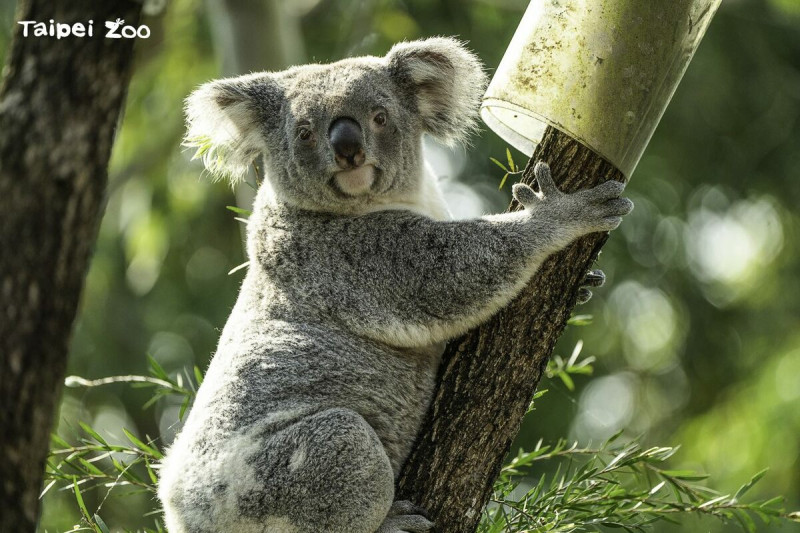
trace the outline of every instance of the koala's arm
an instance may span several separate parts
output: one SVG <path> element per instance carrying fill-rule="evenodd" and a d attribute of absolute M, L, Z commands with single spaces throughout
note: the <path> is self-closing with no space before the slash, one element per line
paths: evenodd
<path fill-rule="evenodd" d="M 440 222 L 404 211 L 383 211 L 353 218 L 337 218 L 327 221 L 309 245 L 305 258 L 317 264 L 303 276 L 302 290 L 352 331 L 394 346 L 419 347 L 448 340 L 483 322 L 517 295 L 547 256 L 584 234 L 614 229 L 632 208 L 631 201 L 619 197 L 624 185 L 611 181 L 592 189 L 569 195 L 561 193 L 553 184 L 546 166 L 541 164 L 535 169 L 541 192 L 537 194 L 526 185 L 515 185 L 514 195 L 527 208 L 519 212 L 488 216 L 473 220 Z"/>

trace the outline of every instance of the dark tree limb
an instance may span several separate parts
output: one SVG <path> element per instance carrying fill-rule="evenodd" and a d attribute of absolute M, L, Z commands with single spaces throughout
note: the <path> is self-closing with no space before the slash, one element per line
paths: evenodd
<path fill-rule="evenodd" d="M 439 532 L 450 533 L 470 533 L 476 530 L 483 509 L 492 494 L 492 488 L 555 345 L 564 328 L 577 299 L 580 283 L 607 239 L 607 234 L 596 233 L 580 239 L 547 260 L 524 291 L 507 307 L 482 326 L 449 344 L 440 368 L 437 390 L 421 433 L 398 481 L 398 498 L 410 500 L 427 509 Z M 542 160 L 549 164 L 554 180 L 563 191 L 570 192 L 596 185 L 610 179 L 624 181 L 623 175 L 611 164 L 567 135 L 551 127 L 547 131 L 523 174 L 523 183 L 533 182 L 533 162 Z M 520 208 L 512 202 L 510 211 Z"/>
<path fill-rule="evenodd" d="M 104 22 L 123 18 L 128 25 L 139 26 L 141 3 L 125 0 L 26 0 L 18 5 L 17 20 L 72 23 L 94 21 L 94 37 L 34 37 L 31 27 L 27 38 L 22 36 L 22 26 L 17 24 L 0 91 L 0 457 L 0 532 L 31 532 L 35 531 L 45 459 L 65 371 L 70 334 L 103 207 L 111 147 L 129 79 L 134 40 L 105 38 Z"/>

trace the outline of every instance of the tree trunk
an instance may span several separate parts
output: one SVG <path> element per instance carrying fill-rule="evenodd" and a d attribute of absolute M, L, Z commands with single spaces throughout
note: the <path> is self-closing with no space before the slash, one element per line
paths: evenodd
<path fill-rule="evenodd" d="M 492 493 L 492 487 L 528 407 L 547 362 L 575 304 L 581 281 L 607 239 L 607 234 L 595 233 L 582 238 L 546 260 L 529 285 L 514 301 L 485 324 L 449 344 L 440 367 L 437 391 L 414 449 L 402 471 L 398 483 L 398 499 L 407 499 L 427 509 L 438 531 L 448 533 L 475 532 L 482 512 Z M 623 175 L 607 161 L 567 135 L 550 127 L 523 173 L 523 182 L 532 184 L 534 162 L 542 160 L 549 164 L 554 180 L 563 191 L 570 192 L 596 185 L 610 179 L 624 181 Z M 520 208 L 513 202 L 509 210 Z"/>
<path fill-rule="evenodd" d="M 65 371 L 70 334 L 103 207 L 108 164 L 113 138 L 129 79 L 134 39 L 105 39 L 104 21 L 121 18 L 129 25 L 138 26 L 141 3 L 123 0 L 31 0 L 21 2 L 17 12 L 19 20 L 69 23 L 94 21 L 94 37 L 34 37 L 32 29 L 26 38 L 17 24 L 0 96 L 0 334 L 0 532 L 31 532 L 35 531 L 45 459 Z"/>

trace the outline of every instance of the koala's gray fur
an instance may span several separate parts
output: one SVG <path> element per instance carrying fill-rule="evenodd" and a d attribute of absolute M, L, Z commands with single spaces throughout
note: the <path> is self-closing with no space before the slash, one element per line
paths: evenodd
<path fill-rule="evenodd" d="M 159 491 L 169 532 L 313 532 L 384 533 L 429 531 L 433 525 L 410 502 L 393 502 L 394 479 L 409 452 L 430 400 L 443 343 L 486 320 L 515 296 L 547 256 L 585 233 L 612 230 L 632 207 L 617 181 L 567 196 L 556 189 L 544 164 L 535 168 L 540 192 L 518 184 L 513 191 L 525 211 L 451 222 L 435 182 L 422 171 L 421 138 L 424 132 L 446 142 L 459 142 L 473 127 L 486 78 L 477 59 L 454 39 L 436 38 L 397 45 L 384 58 L 366 57 L 210 82 L 188 98 L 189 143 L 198 146 L 210 171 L 238 177 L 257 156 L 263 156 L 268 181 L 260 188 L 248 227 L 249 270 L 186 424 L 168 453 L 161 469 Z M 344 171 L 338 166 L 327 134 L 333 122 L 342 116 L 356 121 L 362 130 L 364 165 Z"/>

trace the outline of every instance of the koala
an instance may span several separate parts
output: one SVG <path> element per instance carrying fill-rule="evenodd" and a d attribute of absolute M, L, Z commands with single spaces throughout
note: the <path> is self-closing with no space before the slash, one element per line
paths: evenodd
<path fill-rule="evenodd" d="M 252 532 L 411 533 L 430 531 L 433 525 L 412 502 L 394 500 L 395 479 L 411 448 L 430 402 L 444 343 L 487 320 L 520 292 L 546 257 L 584 234 L 614 230 L 633 205 L 621 196 L 623 185 L 613 181 L 569 195 L 558 190 L 543 162 L 534 167 L 538 190 L 516 183 L 512 192 L 525 210 L 452 222 L 435 181 L 425 172 L 421 154 L 423 133 L 446 143 L 462 142 L 475 129 L 479 101 L 486 83 L 480 61 L 456 39 L 434 38 L 395 45 L 385 57 L 362 57 L 219 80 L 202 85 L 187 99 L 188 144 L 196 147 L 209 172 L 239 180 L 252 162 L 261 157 L 266 174 L 247 225 L 248 272 L 190 413 L 161 465 L 158 493 L 170 533 Z"/>

